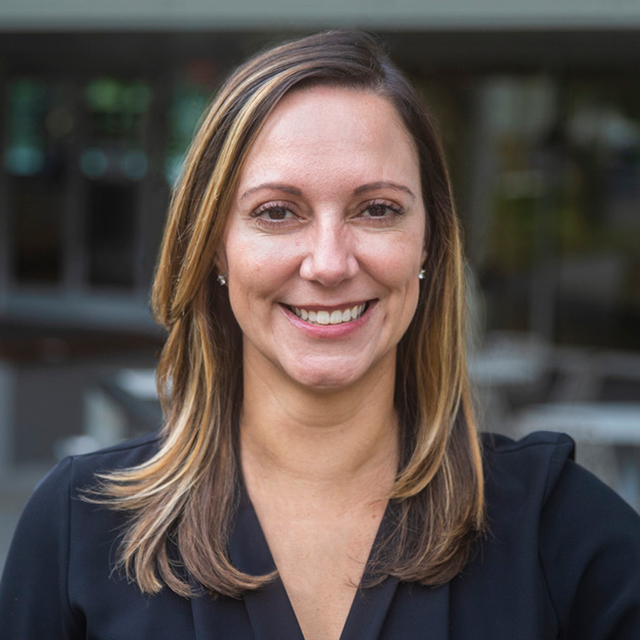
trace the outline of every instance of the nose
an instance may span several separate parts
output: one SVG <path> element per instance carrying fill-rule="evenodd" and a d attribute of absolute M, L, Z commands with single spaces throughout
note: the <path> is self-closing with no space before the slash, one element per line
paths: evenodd
<path fill-rule="evenodd" d="M 344 281 L 354 277 L 359 271 L 359 264 L 353 250 L 353 236 L 351 231 L 341 220 L 319 221 L 310 230 L 309 246 L 300 268 L 300 274 L 303 279 L 317 282 L 326 287 L 333 287 Z"/>

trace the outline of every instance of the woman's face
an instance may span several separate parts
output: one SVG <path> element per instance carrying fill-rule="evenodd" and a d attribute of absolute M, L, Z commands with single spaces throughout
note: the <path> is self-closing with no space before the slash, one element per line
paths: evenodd
<path fill-rule="evenodd" d="M 425 219 L 418 157 L 412 140 L 391 102 L 372 93 L 333 87 L 319 87 L 290 92 L 269 116 L 246 160 L 232 204 L 223 245 L 217 261 L 218 272 L 227 274 L 231 307 L 243 332 L 244 366 L 274 385 L 280 377 L 315 390 L 340 389 L 383 371 L 394 371 L 396 347 L 414 315 L 419 295 L 418 273 L 424 260 Z"/>

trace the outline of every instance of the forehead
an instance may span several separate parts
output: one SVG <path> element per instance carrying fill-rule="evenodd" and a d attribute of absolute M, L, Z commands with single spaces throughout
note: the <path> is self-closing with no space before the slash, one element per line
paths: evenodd
<path fill-rule="evenodd" d="M 275 174 L 283 171 L 294 175 L 321 169 L 325 174 L 344 173 L 356 178 L 359 172 L 378 173 L 377 179 L 391 179 L 391 173 L 406 180 L 419 180 L 418 158 L 414 141 L 393 104 L 386 98 L 373 92 L 333 86 L 317 86 L 292 91 L 281 100 L 267 119 L 247 155 L 241 181 L 254 177 L 268 179 Z"/>

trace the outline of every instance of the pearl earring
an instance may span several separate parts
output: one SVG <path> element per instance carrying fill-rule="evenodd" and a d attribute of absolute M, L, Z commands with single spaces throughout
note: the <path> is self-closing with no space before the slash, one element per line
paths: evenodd
<path fill-rule="evenodd" d="M 221 274 L 217 276 L 217 280 L 218 282 L 221 286 L 225 286 L 227 283 L 227 276 L 222 274 Z"/>
<path fill-rule="evenodd" d="M 419 280 L 424 280 L 426 277 L 426 273 L 425 269 L 421 269 L 419 272 L 418 276 Z"/>

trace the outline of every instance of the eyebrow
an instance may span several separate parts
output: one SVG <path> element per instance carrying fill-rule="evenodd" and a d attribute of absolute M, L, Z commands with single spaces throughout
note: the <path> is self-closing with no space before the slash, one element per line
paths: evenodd
<path fill-rule="evenodd" d="M 366 192 L 385 188 L 389 188 L 405 192 L 415 200 L 415 195 L 407 186 L 391 181 L 381 181 L 370 183 L 357 187 L 353 192 L 354 195 L 359 195 Z M 258 191 L 268 189 L 280 191 L 297 196 L 301 196 L 302 192 L 298 189 L 289 185 L 277 183 L 265 183 L 249 189 L 241 195 L 240 200 L 244 199 L 250 195 Z"/>
<path fill-rule="evenodd" d="M 381 181 L 377 182 L 366 184 L 359 187 L 354 190 L 354 195 L 359 195 L 366 192 L 379 189 L 388 188 L 405 192 L 415 200 L 415 195 L 407 186 L 391 181 Z"/>
<path fill-rule="evenodd" d="M 274 183 L 265 183 L 249 189 L 241 195 L 240 200 L 242 200 L 252 194 L 258 191 L 267 189 L 281 191 L 292 195 L 301 196 L 302 192 L 298 189 L 294 187 L 284 184 Z"/>

